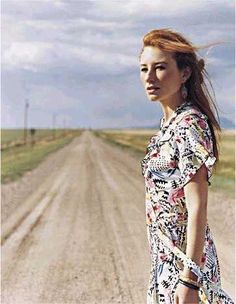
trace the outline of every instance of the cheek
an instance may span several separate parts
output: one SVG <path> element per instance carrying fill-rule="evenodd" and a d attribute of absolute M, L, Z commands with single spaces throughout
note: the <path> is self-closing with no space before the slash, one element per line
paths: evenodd
<path fill-rule="evenodd" d="M 179 80 L 176 74 L 171 71 L 164 70 L 166 71 L 162 71 L 162 73 L 159 72 L 157 76 L 159 80 L 170 87 L 175 87 L 178 83 Z"/>
<path fill-rule="evenodd" d="M 140 75 L 140 79 L 143 85 L 145 84 L 145 76 L 142 72 Z"/>
<path fill-rule="evenodd" d="M 165 82 L 163 81 L 167 82 L 166 81 L 168 82 L 173 75 L 174 74 L 167 70 L 158 71 L 157 69 L 156 74 L 156 75 L 159 80 Z"/>

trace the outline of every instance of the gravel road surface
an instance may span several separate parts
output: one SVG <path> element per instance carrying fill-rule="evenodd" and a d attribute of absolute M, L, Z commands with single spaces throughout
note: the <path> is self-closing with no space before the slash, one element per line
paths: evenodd
<path fill-rule="evenodd" d="M 91 131 L 87 130 L 79 137 L 74 139 L 70 144 L 50 155 L 35 169 L 19 180 L 2 186 L 2 304 L 75 304 L 109 304 L 114 303 L 145 304 L 150 265 L 145 221 L 144 190 L 144 182 L 140 166 L 141 157 L 95 136 Z M 223 287 L 234 297 L 234 202 L 220 193 L 209 193 L 209 223 L 215 238 L 222 270 Z M 221 213 L 223 204 L 225 212 Z"/>

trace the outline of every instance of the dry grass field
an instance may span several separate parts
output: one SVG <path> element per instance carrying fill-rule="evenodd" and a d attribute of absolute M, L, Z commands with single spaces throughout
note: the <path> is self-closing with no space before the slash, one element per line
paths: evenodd
<path fill-rule="evenodd" d="M 212 183 L 211 189 L 216 191 L 220 187 L 229 197 L 233 198 L 235 194 L 235 130 L 223 130 L 221 135 L 220 148 L 220 160 L 215 168 L 215 170 L 211 179 Z M 159 132 L 159 130 L 153 129 L 104 129 L 102 130 L 98 130 L 95 132 L 97 136 L 99 136 L 113 143 L 121 146 L 135 151 L 141 155 L 145 153 L 148 142 L 150 137 Z"/>

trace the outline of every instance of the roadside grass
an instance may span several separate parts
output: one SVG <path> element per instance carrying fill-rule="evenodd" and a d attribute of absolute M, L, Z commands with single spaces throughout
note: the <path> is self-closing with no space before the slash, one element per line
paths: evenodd
<path fill-rule="evenodd" d="M 210 191 L 223 191 L 227 197 L 234 198 L 235 196 L 235 151 L 234 153 L 235 145 L 235 134 L 226 130 L 222 132 L 220 144 L 220 157 L 219 161 L 213 170 L 213 174 L 210 180 L 211 182 Z M 140 158 L 144 157 L 146 151 L 146 147 L 148 143 L 151 136 L 157 133 L 157 130 L 148 129 L 146 130 L 127 129 L 119 130 L 107 130 L 95 130 L 94 134 L 108 141 L 125 149 L 135 152 Z"/>
<path fill-rule="evenodd" d="M 51 153 L 56 151 L 61 148 L 70 143 L 75 137 L 80 136 L 83 131 L 81 129 L 68 131 L 65 135 L 60 134 L 60 137 L 49 140 L 47 137 L 49 132 L 45 132 L 45 140 L 43 137 L 37 140 L 34 145 L 28 144 L 20 146 L 16 146 L 6 149 L 1 152 L 1 183 L 7 183 L 15 180 L 21 177 L 25 173 L 30 170 L 36 167 L 45 157 Z"/>
<path fill-rule="evenodd" d="M 16 141 L 23 140 L 24 138 L 24 129 L 1 129 L 1 145 Z M 35 140 L 37 140 L 46 136 L 49 136 L 53 134 L 53 131 L 50 129 L 37 129 L 34 136 L 35 138 Z M 58 136 L 60 134 L 64 131 L 59 129 L 55 131 Z M 29 139 L 31 136 L 29 131 L 29 129 L 27 133 Z"/>

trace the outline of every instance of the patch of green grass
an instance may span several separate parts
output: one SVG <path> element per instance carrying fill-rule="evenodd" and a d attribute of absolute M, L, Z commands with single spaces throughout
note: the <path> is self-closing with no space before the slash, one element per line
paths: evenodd
<path fill-rule="evenodd" d="M 234 199 L 235 195 L 235 180 L 232 178 L 227 177 L 223 176 L 218 173 L 213 174 L 210 180 L 211 181 L 211 185 L 209 188 L 210 190 L 214 192 L 221 191 L 225 193 L 227 198 L 231 198 Z"/>
<path fill-rule="evenodd" d="M 4 144 L 16 141 L 24 140 L 24 129 L 1 129 L 1 143 Z M 44 137 L 53 136 L 53 130 L 49 129 L 36 129 L 35 136 L 34 134 L 35 141 Z M 63 129 L 57 129 L 56 132 L 56 136 L 62 135 L 64 131 Z M 31 140 L 31 135 L 29 129 L 27 132 L 27 136 L 29 141 Z M 69 130 L 64 130 L 66 131 L 68 131 Z"/>
<path fill-rule="evenodd" d="M 15 180 L 22 176 L 25 172 L 31 170 L 37 166 L 47 155 L 61 148 L 67 144 L 71 142 L 74 137 L 81 135 L 82 131 L 80 130 L 74 130 L 68 132 L 65 136 L 48 141 L 49 140 L 42 140 L 37 142 L 32 147 L 30 144 L 22 146 L 17 147 L 13 147 L 2 151 L 2 159 L 1 182 L 4 183 Z"/>

